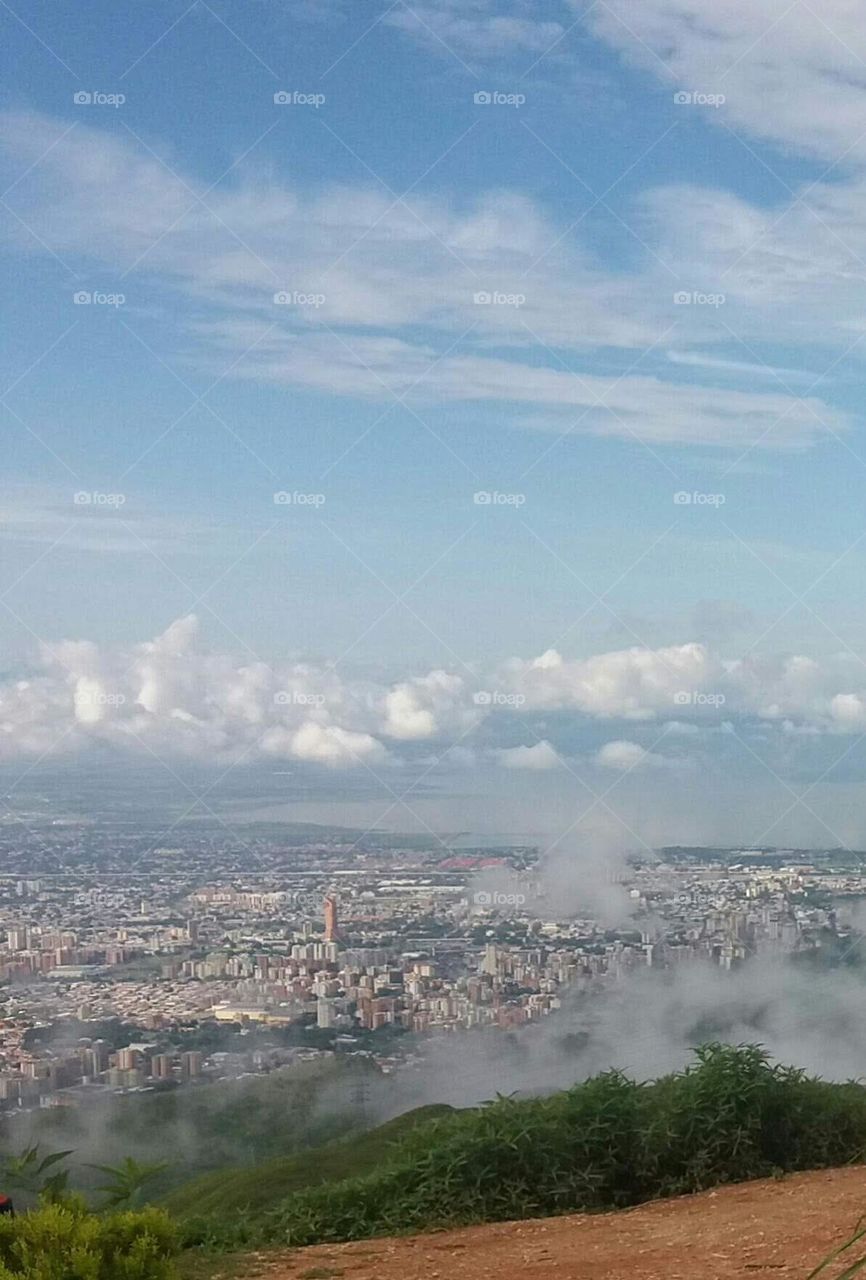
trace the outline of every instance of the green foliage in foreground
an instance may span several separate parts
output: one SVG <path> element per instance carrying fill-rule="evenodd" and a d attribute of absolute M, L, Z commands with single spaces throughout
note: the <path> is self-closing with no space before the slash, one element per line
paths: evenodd
<path fill-rule="evenodd" d="M 175 1272 L 172 1259 L 177 1252 L 176 1231 L 167 1215 L 156 1209 L 94 1216 L 78 1198 L 69 1198 L 62 1203 L 47 1203 L 38 1209 L 15 1218 L 0 1216 L 0 1280 L 174 1280 Z"/>
<path fill-rule="evenodd" d="M 852 1263 L 849 1251 L 859 1244 L 866 1235 L 865 1219 L 861 1219 L 851 1236 L 827 1255 L 817 1267 L 810 1272 L 806 1280 L 813 1280 L 820 1275 L 826 1273 L 827 1269 L 837 1262 L 844 1266 L 844 1270 L 837 1273 L 836 1280 L 851 1280 L 855 1276 L 861 1275 L 866 1267 L 866 1254 L 863 1254 Z"/>
<path fill-rule="evenodd" d="M 546 1099 L 501 1099 L 481 1109 L 454 1113 L 414 1128 L 373 1171 L 293 1192 L 277 1208 L 185 1220 L 185 1244 L 224 1249 L 271 1243 L 295 1246 L 481 1222 L 617 1208 L 781 1172 L 842 1165 L 866 1156 L 866 1089 L 855 1083 L 829 1084 L 788 1067 L 772 1066 L 760 1047 L 709 1045 L 696 1051 L 697 1062 L 685 1071 L 640 1085 L 613 1070 Z"/>
<path fill-rule="evenodd" d="M 38 1144 L 26 1148 L 21 1154 L 7 1157 L 2 1170 L 3 1186 L 16 1192 L 20 1191 L 33 1200 L 43 1196 L 49 1201 L 56 1201 L 64 1195 L 68 1184 L 68 1171 L 56 1169 L 57 1165 L 65 1160 L 73 1152 L 61 1151 L 42 1156 Z M 48 1173 L 53 1167 L 55 1172 Z"/>

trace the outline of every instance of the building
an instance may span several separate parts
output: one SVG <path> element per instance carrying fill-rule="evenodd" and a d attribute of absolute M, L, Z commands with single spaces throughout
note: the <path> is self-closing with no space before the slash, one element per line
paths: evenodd
<path fill-rule="evenodd" d="M 338 908 L 336 895 L 328 893 L 324 899 L 324 904 L 325 942 L 332 942 L 336 941 L 339 935 L 338 914 Z"/>
<path fill-rule="evenodd" d="M 200 1077 L 202 1073 L 203 1056 L 201 1052 L 197 1051 L 186 1051 L 181 1056 L 181 1078 L 185 1081 Z"/>
<path fill-rule="evenodd" d="M 153 1055 L 151 1062 L 151 1074 L 154 1079 L 163 1080 L 168 1080 L 173 1078 L 173 1059 L 171 1055 L 165 1053 Z"/>

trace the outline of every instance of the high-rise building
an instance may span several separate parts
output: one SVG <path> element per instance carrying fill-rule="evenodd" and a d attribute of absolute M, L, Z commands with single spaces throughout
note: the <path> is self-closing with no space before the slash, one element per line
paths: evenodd
<path fill-rule="evenodd" d="M 183 1080 L 189 1080 L 201 1076 L 202 1070 L 203 1054 L 198 1051 L 187 1051 L 181 1054 L 181 1076 Z"/>
<path fill-rule="evenodd" d="M 19 951 L 28 949 L 30 942 L 30 932 L 28 926 L 16 926 L 8 929 L 7 936 L 7 942 L 8 948 L 12 951 Z"/>
<path fill-rule="evenodd" d="M 171 1079 L 173 1062 L 171 1055 L 167 1054 L 158 1054 L 153 1056 L 151 1063 L 151 1073 L 153 1078 L 161 1080 Z"/>
<path fill-rule="evenodd" d="M 326 942 L 333 942 L 337 940 L 338 936 L 338 910 L 337 899 L 334 894 L 328 893 L 324 899 L 324 914 L 325 932 L 324 936 Z"/>
<path fill-rule="evenodd" d="M 335 1024 L 335 1012 L 333 999 L 322 997 L 317 1000 L 317 1026 L 320 1028 L 332 1028 Z"/>

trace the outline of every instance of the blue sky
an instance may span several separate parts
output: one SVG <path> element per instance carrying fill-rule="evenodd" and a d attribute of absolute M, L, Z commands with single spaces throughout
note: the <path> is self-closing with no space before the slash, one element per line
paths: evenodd
<path fill-rule="evenodd" d="M 526 772 L 554 768 L 556 757 L 500 754 L 536 744 L 522 715 L 562 712 L 554 753 L 627 772 L 667 767 L 653 737 L 680 716 L 674 694 L 724 693 L 723 703 L 691 702 L 687 728 L 717 735 L 728 719 L 770 743 L 776 772 L 790 767 L 790 743 L 817 736 L 825 746 L 815 778 L 866 729 L 861 493 L 866 459 L 861 403 L 866 263 L 866 40 L 847 4 L 674 0 L 527 3 L 511 1 L 177 3 L 129 7 L 92 3 L 85 12 L 37 2 L 0 12 L 9 65 L 0 123 L 4 486 L 0 517 L 0 639 L 11 756 L 139 736 L 161 750 L 253 750 L 250 732 L 271 733 L 265 752 L 337 767 L 453 744 L 479 727 L 478 688 L 524 698 L 477 747 L 483 761 Z M 323 703 L 266 713 L 286 667 L 317 672 Z M 221 683 L 254 668 L 262 678 L 253 697 L 248 680 L 227 713 Z M 640 748 L 587 756 L 610 742 Z"/>

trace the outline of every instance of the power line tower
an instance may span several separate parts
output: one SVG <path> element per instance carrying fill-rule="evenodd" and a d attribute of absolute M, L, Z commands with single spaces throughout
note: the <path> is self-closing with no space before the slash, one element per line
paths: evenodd
<path fill-rule="evenodd" d="M 370 1081 L 365 1070 L 354 1080 L 351 1092 L 352 1101 L 357 1111 L 363 1129 L 369 1127 Z"/>

